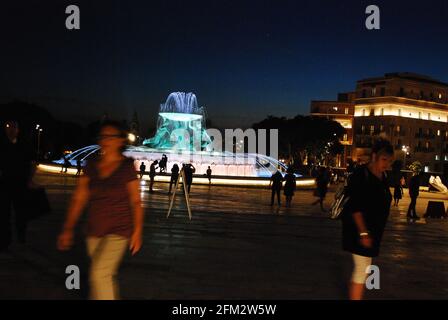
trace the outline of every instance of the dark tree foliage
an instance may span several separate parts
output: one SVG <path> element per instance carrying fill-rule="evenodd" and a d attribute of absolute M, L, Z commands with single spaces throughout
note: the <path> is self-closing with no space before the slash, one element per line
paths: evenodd
<path fill-rule="evenodd" d="M 342 137 L 345 131 L 343 127 L 338 122 L 319 117 L 298 115 L 292 118 L 269 116 L 265 119 L 252 125 L 254 129 L 279 129 L 279 156 L 285 158 L 291 159 L 295 162 L 302 163 L 305 157 L 310 161 L 322 161 L 328 157 L 334 156 L 343 152 L 343 147 L 339 141 Z"/>

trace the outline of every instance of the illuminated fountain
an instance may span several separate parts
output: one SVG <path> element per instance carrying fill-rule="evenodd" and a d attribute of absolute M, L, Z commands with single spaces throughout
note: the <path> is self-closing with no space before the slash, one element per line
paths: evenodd
<path fill-rule="evenodd" d="M 192 93 L 175 92 L 170 94 L 164 104 L 161 104 L 160 109 L 156 135 L 144 141 L 142 145 L 159 150 L 174 150 L 199 151 L 208 150 L 211 141 L 205 130 L 205 122 L 204 109 L 198 106 L 196 96 Z M 194 145 L 195 138 L 201 145 Z"/>
<path fill-rule="evenodd" d="M 147 170 L 153 160 L 161 160 L 163 153 L 168 157 L 167 168 L 168 174 L 173 164 L 191 163 L 196 167 L 195 175 L 204 175 L 209 165 L 214 176 L 240 177 L 244 178 L 269 177 L 279 169 L 286 173 L 286 166 L 274 158 L 265 155 L 254 153 L 236 153 L 224 151 L 214 151 L 212 141 L 205 128 L 204 108 L 198 106 L 196 96 L 192 93 L 174 92 L 169 95 L 165 103 L 160 105 L 160 109 L 156 134 L 151 138 L 144 141 L 142 146 L 128 146 L 124 154 L 134 159 L 136 170 L 139 170 L 141 162 L 145 163 Z M 77 150 L 65 158 L 74 166 L 79 158 L 84 165 L 85 160 L 99 150 L 97 144 Z M 59 164 L 63 164 L 63 159 L 54 162 Z"/>

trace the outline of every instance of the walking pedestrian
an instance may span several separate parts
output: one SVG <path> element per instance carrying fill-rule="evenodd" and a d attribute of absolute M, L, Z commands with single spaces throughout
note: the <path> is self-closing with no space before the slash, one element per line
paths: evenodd
<path fill-rule="evenodd" d="M 274 174 L 272 174 L 269 187 L 271 188 L 271 204 L 269 205 L 273 206 L 275 197 L 276 194 L 277 196 L 277 202 L 279 207 L 281 204 L 280 194 L 282 187 L 283 177 L 280 171 L 277 170 Z"/>
<path fill-rule="evenodd" d="M 28 206 L 27 199 L 29 190 L 32 186 L 32 180 L 35 170 L 35 163 L 33 159 L 31 150 L 19 134 L 19 122 L 12 120 L 7 120 L 4 125 L 4 130 L 6 137 L 1 146 L 2 154 L 0 158 L 0 251 L 6 251 L 12 242 L 13 235 L 11 225 L 12 209 L 14 212 L 14 220 L 16 235 L 18 242 L 22 244 L 26 243 L 26 234 L 28 223 L 27 211 L 31 209 Z"/>
<path fill-rule="evenodd" d="M 320 205 L 321 211 L 324 212 L 326 211 L 323 206 L 323 203 L 325 199 L 328 188 L 329 179 L 327 169 L 326 171 L 325 167 L 320 167 L 316 178 L 316 189 L 314 195 L 318 197 L 316 201 L 311 204 L 315 206 L 318 202 Z"/>
<path fill-rule="evenodd" d="M 179 175 L 179 166 L 175 163 L 171 169 L 171 177 L 170 181 L 169 190 L 168 194 L 171 194 L 171 192 L 173 184 L 175 185 L 178 179 Z"/>
<path fill-rule="evenodd" d="M 167 163 L 168 159 L 165 153 L 164 155 L 163 153 L 162 158 L 159 163 L 160 172 L 166 172 Z"/>
<path fill-rule="evenodd" d="M 394 189 L 394 206 L 398 206 L 400 199 L 402 199 L 403 193 L 403 191 L 404 177 L 402 176 L 399 181 L 395 184 Z"/>
<path fill-rule="evenodd" d="M 144 162 L 141 162 L 141 164 L 139 168 L 140 170 L 140 179 L 142 179 L 144 174 L 145 174 L 146 166 Z"/>
<path fill-rule="evenodd" d="M 193 179 L 193 175 L 196 169 L 195 168 L 191 163 L 187 164 L 184 164 L 185 182 L 187 186 L 188 193 L 190 193 L 190 191 Z"/>
<path fill-rule="evenodd" d="M 353 300 L 360 300 L 363 298 L 366 276 L 366 268 L 372 264 L 372 258 L 378 256 L 381 242 L 383 234 L 389 214 L 392 197 L 387 180 L 386 171 L 389 168 L 393 158 L 394 151 L 392 146 L 388 140 L 380 139 L 372 146 L 371 158 L 368 164 L 359 166 L 349 177 L 347 188 L 347 192 L 349 199 L 344 209 L 344 212 L 341 218 L 342 222 L 342 234 L 343 250 L 350 252 L 353 260 L 354 266 L 349 287 L 349 298 Z"/>
<path fill-rule="evenodd" d="M 122 152 L 125 146 L 126 135 L 119 122 L 106 121 L 102 124 L 98 138 L 101 151 L 99 158 L 89 161 L 84 175 L 79 178 L 77 187 L 72 198 L 62 230 L 58 238 L 57 245 L 59 250 L 67 250 L 73 245 L 74 229 L 76 224 L 85 207 L 88 206 L 87 230 L 87 250 L 91 260 L 89 276 L 90 286 L 90 299 L 99 300 L 114 300 L 119 298 L 118 286 L 116 278 L 119 267 L 127 248 L 131 250 L 133 256 L 139 251 L 142 245 L 143 210 L 141 204 L 138 180 L 135 171 L 133 160 L 123 156 Z"/>
<path fill-rule="evenodd" d="M 77 168 L 76 176 L 79 176 L 81 173 L 82 167 L 81 160 L 79 159 L 76 160 Z"/>
<path fill-rule="evenodd" d="M 150 180 L 149 192 L 153 193 L 153 187 L 155 179 L 157 167 L 156 167 L 158 163 L 158 160 L 155 160 L 152 164 L 151 162 L 149 174 Z"/>
<path fill-rule="evenodd" d="M 291 207 L 292 198 L 293 198 L 296 187 L 296 177 L 294 174 L 292 169 L 288 167 L 287 172 L 287 173 L 284 178 L 285 179 L 284 194 L 286 198 L 286 207 Z"/>
<path fill-rule="evenodd" d="M 211 169 L 209 165 L 208 168 L 206 172 L 206 175 L 209 181 L 209 185 L 211 185 L 212 170 Z"/>
<path fill-rule="evenodd" d="M 410 204 L 408 208 L 407 217 L 412 220 L 418 220 L 420 219 L 416 212 L 416 207 L 417 199 L 419 195 L 420 181 L 420 173 L 418 172 L 414 172 L 414 175 L 411 177 L 409 185 L 409 193 L 411 200 Z"/>

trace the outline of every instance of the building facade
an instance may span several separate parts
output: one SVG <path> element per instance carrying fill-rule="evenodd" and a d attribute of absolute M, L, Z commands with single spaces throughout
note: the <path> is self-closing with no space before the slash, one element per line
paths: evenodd
<path fill-rule="evenodd" d="M 353 122 L 354 124 L 354 106 L 355 108 L 354 100 L 357 93 L 354 92 L 350 93 L 339 93 L 337 101 L 311 101 L 311 116 L 317 116 L 326 117 L 327 119 L 339 122 L 345 131 L 340 142 L 344 147 L 343 154 L 336 159 L 337 166 L 344 167 L 347 165 L 347 160 L 351 158 L 352 156 L 353 135 L 354 129 Z"/>
<path fill-rule="evenodd" d="M 381 136 L 385 137 L 391 141 L 395 150 L 395 158 L 409 164 L 415 161 L 420 161 L 424 167 L 425 171 L 441 173 L 448 173 L 448 84 L 439 81 L 426 76 L 410 73 L 389 73 L 381 77 L 364 79 L 357 82 L 356 89 L 349 102 L 353 107 L 352 122 L 351 139 L 351 152 L 345 156 L 355 161 L 361 161 L 363 156 L 369 153 L 374 140 Z M 337 115 L 315 113 L 317 106 L 323 106 L 322 102 L 314 101 L 311 104 L 311 114 L 330 117 L 342 124 Z"/>

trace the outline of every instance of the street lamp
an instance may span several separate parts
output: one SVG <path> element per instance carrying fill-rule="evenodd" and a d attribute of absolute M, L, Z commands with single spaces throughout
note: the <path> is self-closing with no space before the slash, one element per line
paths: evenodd
<path fill-rule="evenodd" d="M 136 140 L 136 135 L 132 134 L 134 133 L 130 133 L 129 132 L 128 137 L 129 142 L 134 143 Z"/>
<path fill-rule="evenodd" d="M 40 148 L 40 137 L 41 133 L 43 130 L 40 126 L 39 124 L 36 125 L 37 137 L 37 160 L 39 160 Z"/>
<path fill-rule="evenodd" d="M 403 162 L 405 168 L 406 166 L 406 156 L 410 155 L 409 154 L 409 151 L 410 147 L 408 146 L 403 145 L 402 148 L 402 150 L 404 155 Z"/>

